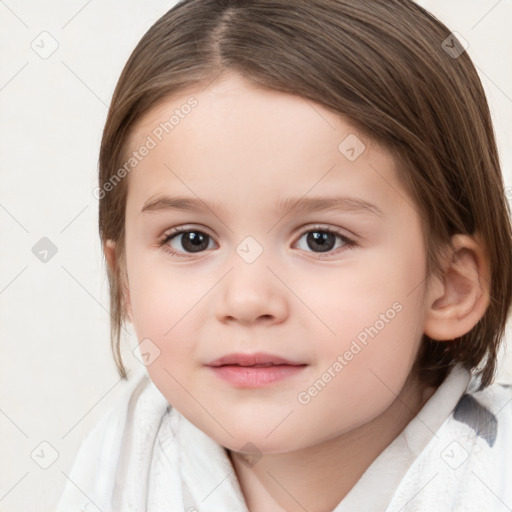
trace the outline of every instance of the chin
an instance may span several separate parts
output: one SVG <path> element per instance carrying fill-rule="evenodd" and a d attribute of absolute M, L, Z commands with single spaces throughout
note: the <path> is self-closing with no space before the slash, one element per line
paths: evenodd
<path fill-rule="evenodd" d="M 250 446 L 254 445 L 259 452 L 272 452 L 287 451 L 293 448 L 287 446 L 291 441 L 295 444 L 297 440 L 296 433 L 292 435 L 288 429 L 284 429 L 280 432 L 274 432 L 269 435 L 278 422 L 275 422 L 272 427 L 269 427 L 263 422 L 251 417 L 244 421 L 230 422 L 223 418 L 218 418 L 219 423 L 210 420 L 212 418 L 203 418 L 188 417 L 189 421 L 199 429 L 220 445 L 232 451 L 238 451 L 242 450 L 244 446 Z"/>

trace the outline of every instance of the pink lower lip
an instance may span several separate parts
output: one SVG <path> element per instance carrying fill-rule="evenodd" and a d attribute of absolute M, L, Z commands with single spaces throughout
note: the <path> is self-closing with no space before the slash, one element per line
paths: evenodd
<path fill-rule="evenodd" d="M 214 366 L 210 366 L 216 375 L 224 380 L 237 387 L 246 388 L 251 388 L 260 387 L 280 381 L 295 375 L 305 368 L 306 365 L 289 365 L 284 364 L 261 367 L 232 365 Z"/>

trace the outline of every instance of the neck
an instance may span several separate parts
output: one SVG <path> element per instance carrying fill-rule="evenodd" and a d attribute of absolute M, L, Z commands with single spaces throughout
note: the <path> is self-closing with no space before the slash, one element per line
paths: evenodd
<path fill-rule="evenodd" d="M 315 445 L 294 452 L 264 454 L 254 466 L 250 467 L 243 461 L 241 453 L 228 451 L 248 507 L 251 512 L 324 512 L 330 512 L 341 502 L 370 465 L 395 438 L 400 434 L 437 389 L 420 385 L 410 377 L 397 397 L 390 407 L 370 422 L 356 429 Z"/>

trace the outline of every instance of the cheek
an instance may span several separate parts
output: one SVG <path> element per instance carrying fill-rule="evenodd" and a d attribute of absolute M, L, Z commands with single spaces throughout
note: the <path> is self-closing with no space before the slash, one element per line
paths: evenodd
<path fill-rule="evenodd" d="M 352 267 L 339 272 L 339 276 L 330 276 L 321 281 L 316 280 L 316 287 L 304 287 L 302 292 L 322 319 L 333 335 L 346 339 L 359 337 L 364 340 L 367 328 L 374 326 L 380 331 L 390 331 L 397 329 L 409 331 L 421 317 L 421 300 L 424 289 L 425 266 L 422 252 L 402 252 L 383 248 L 370 252 L 356 261 Z"/>
<path fill-rule="evenodd" d="M 415 358 L 421 337 L 421 330 L 417 321 L 420 313 L 419 308 L 411 298 L 390 304 L 383 293 L 374 299 L 366 311 L 361 312 L 358 306 L 364 306 L 364 302 L 347 304 L 347 309 L 335 326 L 336 336 L 320 338 L 317 348 L 318 362 L 315 372 L 301 390 L 302 394 L 296 398 L 310 418 L 315 418 L 314 427 L 327 436 L 336 434 L 340 424 L 350 430 L 370 421 L 383 412 L 395 401 L 406 381 Z M 331 425 L 326 431 L 326 425 Z"/>
<path fill-rule="evenodd" d="M 128 262 L 128 271 L 130 286 L 130 298 L 132 313 L 132 321 L 139 343 L 147 339 L 156 345 L 160 353 L 157 361 L 151 366 L 171 369 L 186 361 L 190 361 L 190 355 L 194 349 L 194 327 L 201 324 L 197 317 L 200 308 L 195 307 L 207 290 L 207 282 L 203 287 L 191 282 L 186 273 L 175 269 L 171 270 L 167 265 L 152 261 L 141 252 L 133 251 Z"/>
<path fill-rule="evenodd" d="M 327 369 L 337 361 L 338 356 L 342 356 L 343 378 L 338 381 L 357 383 L 362 377 L 365 384 L 369 381 L 381 388 L 378 377 L 397 393 L 414 362 L 423 330 L 424 308 L 422 301 L 424 292 L 425 258 L 421 241 L 409 236 L 409 243 L 404 239 L 395 239 L 373 251 L 367 251 L 364 257 L 359 258 L 350 272 L 343 272 L 338 279 L 325 280 L 324 287 L 316 293 L 309 292 L 309 297 L 329 330 L 323 329 L 324 334 L 318 338 L 316 350 L 323 367 Z"/>
<path fill-rule="evenodd" d="M 192 370 L 197 362 L 197 329 L 201 324 L 197 317 L 197 309 L 192 307 L 198 302 L 198 288 L 185 283 L 181 285 L 178 276 L 174 280 L 153 266 L 151 271 L 140 271 L 130 284 L 132 298 L 133 326 L 143 353 L 144 343 L 148 344 L 152 359 L 145 367 L 151 379 L 173 405 L 181 410 L 187 410 L 188 393 L 184 393 L 184 387 L 193 389 L 195 375 Z"/>

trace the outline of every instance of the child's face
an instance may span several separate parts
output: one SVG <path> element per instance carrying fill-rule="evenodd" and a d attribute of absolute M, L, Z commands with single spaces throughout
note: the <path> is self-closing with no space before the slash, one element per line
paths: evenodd
<path fill-rule="evenodd" d="M 363 425 L 384 412 L 396 398 L 409 375 L 423 332 L 426 255 L 421 233 L 420 218 L 412 200 L 398 182 L 393 159 L 332 112 L 301 98 L 252 87 L 233 75 L 201 92 L 182 93 L 145 115 L 130 140 L 130 153 L 147 143 L 149 134 L 156 144 L 130 173 L 126 215 L 126 265 L 129 293 L 128 310 L 138 338 L 149 362 L 148 373 L 170 404 L 219 443 L 236 451 L 250 442 L 263 452 L 283 452 L 314 445 Z M 265 353 L 302 365 L 267 368 L 213 367 L 207 364 L 227 355 Z M 289 205 L 278 208 L 284 201 L 330 199 L 337 197 L 352 198 L 338 207 L 292 210 Z M 181 196 L 199 205 L 192 208 L 166 208 L 165 198 Z M 177 124 L 167 135 L 160 127 L 178 110 Z M 189 231 L 159 245 L 178 226 Z M 191 109 L 181 108 L 192 94 L 199 104 Z M 361 208 L 355 201 L 369 202 L 375 207 Z M 367 146 L 359 156 L 361 149 L 355 135 Z M 325 233 L 327 227 L 341 235 Z M 356 243 L 352 247 L 343 236 Z"/>

